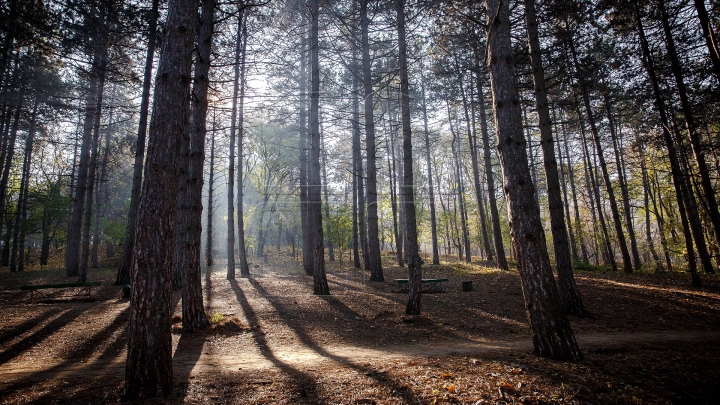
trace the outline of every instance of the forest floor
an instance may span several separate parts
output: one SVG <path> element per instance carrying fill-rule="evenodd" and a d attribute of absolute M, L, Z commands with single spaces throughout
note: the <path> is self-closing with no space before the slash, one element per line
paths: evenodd
<path fill-rule="evenodd" d="M 535 357 L 517 272 L 501 272 L 476 263 L 447 262 L 440 266 L 424 265 L 424 278 L 448 277 L 444 292 L 422 294 L 422 316 L 404 316 L 406 296 L 391 279 L 406 277 L 406 269 L 397 267 L 389 256 L 384 258 L 386 282 L 369 282 L 367 272 L 352 268 L 350 263 L 327 263 L 331 296 L 313 296 L 312 278 L 303 274 L 299 263 L 288 256 L 275 254 L 266 262 L 251 266 L 252 277 L 227 281 L 224 266 L 216 266 L 204 275 L 205 305 L 214 325 L 208 330 L 181 334 L 179 297 L 176 293 L 173 333 L 174 395 L 166 400 L 149 403 L 186 404 L 511 404 L 578 403 L 601 404 L 708 404 L 720 402 L 720 279 L 706 276 L 703 288 L 693 288 L 686 273 L 624 275 L 616 273 L 576 272 L 577 283 L 592 317 L 570 319 L 585 359 L 575 363 L 557 362 Z M 19 290 L 20 285 L 68 281 L 61 270 L 33 270 L 18 274 L 0 270 L 0 404 L 79 404 L 116 403 L 121 401 L 127 336 L 128 302 L 114 282 L 114 269 L 93 271 L 87 278 L 103 282 L 90 300 L 57 297 L 61 290 L 31 302 L 29 292 Z M 462 281 L 472 281 L 476 291 L 462 292 Z"/>

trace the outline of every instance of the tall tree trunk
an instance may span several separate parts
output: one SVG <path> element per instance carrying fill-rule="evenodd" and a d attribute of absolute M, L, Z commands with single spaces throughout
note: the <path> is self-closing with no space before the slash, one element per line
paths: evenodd
<path fill-rule="evenodd" d="M 453 126 L 452 121 L 453 119 L 451 115 L 449 104 L 447 104 L 448 114 L 448 118 L 451 131 L 453 138 L 451 144 L 452 155 L 455 161 L 455 175 L 457 187 L 456 188 L 458 201 L 458 205 L 460 209 L 460 218 L 463 244 L 465 253 L 465 261 L 470 264 L 471 260 L 469 237 L 467 226 L 465 209 L 464 186 L 463 187 L 464 181 L 462 174 L 460 156 L 460 140 Z M 460 258 L 462 258 L 462 253 L 459 254 Z"/>
<path fill-rule="evenodd" d="M 245 130 L 244 110 L 246 87 L 246 54 L 248 37 L 247 26 L 248 13 L 243 12 L 242 25 L 242 44 L 240 66 L 240 84 L 238 106 L 238 132 L 237 155 L 237 229 L 238 251 L 237 257 L 239 261 L 241 276 L 247 278 L 250 274 L 247 258 L 247 253 L 245 236 L 244 215 L 244 178 L 243 174 L 244 166 L 244 154 L 243 150 L 244 146 Z M 243 2 L 241 7 L 245 7 Z"/>
<path fill-rule="evenodd" d="M 691 198 L 684 190 L 682 176 L 675 147 L 675 143 L 669 129 L 669 122 L 652 55 L 646 38 L 638 5 L 634 3 L 634 16 L 637 24 L 637 28 L 642 51 L 642 62 L 650 80 L 657 109 L 660 117 L 663 136 L 668 152 L 668 157 L 670 161 L 672 176 L 682 224 L 688 258 L 688 269 L 691 274 L 691 280 L 694 286 L 701 286 L 701 281 L 697 272 L 693 245 L 692 240 L 693 234 L 688 223 L 685 199 Z"/>
<path fill-rule="evenodd" d="M 109 158 L 110 148 L 110 140 L 113 129 L 113 111 L 111 108 L 109 116 L 108 123 L 105 133 L 105 140 L 101 164 L 99 181 L 97 182 L 96 197 L 96 201 L 95 224 L 93 237 L 92 256 L 91 260 L 93 269 L 99 268 L 99 263 L 98 252 L 102 237 L 101 238 L 100 226 L 101 220 L 105 215 L 105 205 L 109 198 L 109 190 L 107 186 L 107 166 Z M 113 87 L 113 93 L 115 92 Z"/>
<path fill-rule="evenodd" d="M 424 75 L 421 74 L 421 88 L 424 131 L 425 145 L 425 155 L 427 167 L 429 202 L 431 226 L 432 250 L 432 265 L 440 265 L 437 230 L 437 224 L 435 204 L 435 194 L 433 182 L 433 174 L 431 162 L 430 145 L 428 125 L 427 107 L 426 102 Z"/>
<path fill-rule="evenodd" d="M 21 111 L 24 98 L 24 90 L 25 86 L 22 86 L 20 93 L 20 100 L 15 107 L 15 108 L 12 126 L 9 131 L 7 144 L 4 159 L 0 159 L 0 163 L 2 164 L 2 174 L 0 178 L 0 215 L 6 216 L 7 202 L 7 192 L 11 169 L 13 165 L 13 160 L 15 152 L 15 147 L 19 125 Z M 9 227 L 6 232 L 8 236 L 12 231 Z M 7 265 L 7 263 L 4 259 L 5 255 L 3 255 L 3 265 Z M 7 249 L 7 244 L 4 245 Z"/>
<path fill-rule="evenodd" d="M 83 212 L 84 218 L 82 225 L 82 235 L 81 258 L 79 270 L 77 277 L 78 282 L 85 282 L 89 266 L 90 252 L 91 227 L 94 198 L 94 188 L 96 184 L 96 178 L 100 130 L 102 110 L 103 95 L 105 84 L 105 74 L 103 73 L 99 79 L 94 121 L 91 148 L 91 154 L 88 166 L 88 170 L 86 190 L 85 205 Z M 101 59 L 101 71 L 105 73 L 105 69 L 107 62 L 107 42 L 103 47 Z"/>
<path fill-rule="evenodd" d="M 237 122 L 239 91 L 240 91 L 243 47 L 243 37 L 242 35 L 244 18 L 244 8 L 242 4 L 238 4 L 237 36 L 235 46 L 233 92 L 230 133 L 228 178 L 227 193 L 227 243 L 226 247 L 227 261 L 227 279 L 234 279 L 236 270 L 235 257 L 235 203 L 234 199 L 235 175 L 235 153 L 237 130 Z"/>
<path fill-rule="evenodd" d="M 414 190 L 412 144 L 410 114 L 410 102 L 406 44 L 404 0 L 395 0 L 395 6 L 397 14 L 398 54 L 398 63 L 401 98 L 401 114 L 403 141 L 403 163 L 404 169 L 402 187 L 405 236 L 409 278 L 409 292 L 406 310 L 407 315 L 419 315 L 421 311 L 421 290 L 422 270 L 417 238 L 416 217 Z"/>
<path fill-rule="evenodd" d="M 300 61 L 300 70 L 299 85 L 300 89 L 299 112 L 299 126 L 300 130 L 299 139 L 299 152 L 300 200 L 302 240 L 303 266 L 304 270 L 307 275 L 313 275 L 312 245 L 310 227 L 310 222 L 308 218 L 309 213 L 308 192 L 308 130 L 307 123 L 308 119 L 307 110 L 307 94 L 309 82 L 307 72 L 307 64 L 309 57 L 306 46 L 307 39 L 303 39 L 302 51 Z"/>
<path fill-rule="evenodd" d="M 600 187 L 596 180 L 596 174 L 593 168 L 590 152 L 587 145 L 586 136 L 584 125 L 581 119 L 580 126 L 581 124 L 582 139 L 581 143 L 583 148 L 585 160 L 585 166 L 589 174 L 590 184 L 592 188 L 592 195 L 591 199 L 595 204 L 595 209 L 600 225 L 603 237 L 602 245 L 603 245 L 605 252 L 605 262 L 610 264 L 613 271 L 617 271 L 617 266 L 612 246 L 605 219 L 605 214 L 602 205 L 600 194 Z M 577 109 L 578 117 L 581 117 L 581 112 L 578 104 Z"/>
<path fill-rule="evenodd" d="M 476 77 L 476 82 L 478 97 L 478 109 L 480 121 L 483 147 L 483 153 L 489 202 L 490 213 L 493 230 L 493 238 L 498 266 L 503 270 L 508 270 L 508 266 L 502 237 L 502 233 L 497 205 L 495 190 L 495 186 L 490 149 L 489 137 L 487 125 L 487 117 L 485 105 L 485 100 L 483 88 L 483 73 L 479 57 L 476 48 L 475 55 L 478 66 Z"/>
<path fill-rule="evenodd" d="M 567 138 L 565 130 L 565 125 L 564 121 L 562 125 L 563 133 L 563 141 L 568 170 L 568 175 L 570 180 L 571 194 L 573 199 L 574 215 L 575 228 L 577 231 L 582 254 L 583 260 L 588 263 L 588 257 L 586 244 L 584 238 L 584 232 L 582 228 L 582 223 L 580 218 L 575 181 L 573 166 L 571 162 Z"/>
<path fill-rule="evenodd" d="M 99 71 L 101 52 L 100 46 L 96 45 L 95 53 L 93 57 L 93 65 L 88 92 L 86 97 L 84 110 L 83 139 L 81 145 L 78 172 L 72 210 L 68 228 L 65 260 L 66 276 L 71 277 L 78 277 L 80 269 L 80 249 L 82 220 L 85 203 L 88 180 L 88 173 L 94 121 L 97 105 L 97 100 L 100 96 L 99 84 L 100 78 L 105 73 Z"/>
<path fill-rule="evenodd" d="M 379 238 L 377 184 L 376 152 L 375 139 L 375 130 L 373 114 L 373 94 L 371 70 L 367 8 L 368 0 L 360 0 L 360 13 L 362 45 L 362 62 L 364 97 L 364 107 L 366 140 L 367 166 L 367 213 L 368 251 L 367 264 L 371 273 L 370 281 L 384 281 L 380 252 Z"/>
<path fill-rule="evenodd" d="M 324 192 L 324 202 L 325 220 L 330 224 L 329 201 L 329 195 L 327 179 L 327 171 L 326 167 L 327 163 L 324 140 L 324 134 L 321 128 L 321 156 L 322 162 L 321 162 L 323 190 Z M 331 262 L 335 261 L 334 247 L 333 244 L 332 239 L 328 236 L 326 243 L 328 250 L 328 257 Z"/>
<path fill-rule="evenodd" d="M 528 316 L 533 334 L 533 341 L 536 355 L 561 360 L 579 360 L 582 356 L 563 308 L 561 299 L 554 281 L 545 242 L 544 232 L 540 220 L 539 208 L 534 199 L 534 190 L 528 165 L 526 143 L 523 134 L 519 97 L 515 85 L 514 59 L 510 37 L 510 12 L 508 3 L 495 0 L 485 0 L 488 17 L 488 49 L 487 62 L 489 67 L 498 140 L 498 149 L 503 170 L 513 244 L 516 250 L 517 260 Z"/>
<path fill-rule="evenodd" d="M 13 241 L 12 252 L 10 262 L 10 272 L 19 272 L 24 271 L 24 248 L 27 231 L 26 221 L 30 171 L 32 160 L 32 153 L 34 138 L 36 131 L 36 123 L 38 104 L 36 100 L 31 117 L 30 126 L 26 139 L 24 152 L 19 194 L 16 209 L 15 222 L 13 230 Z"/>
<path fill-rule="evenodd" d="M 397 183 L 396 178 L 396 165 L 395 167 L 396 158 L 394 144 L 394 137 L 391 130 L 386 138 L 386 145 L 388 165 L 388 171 L 391 205 L 391 209 L 393 220 L 393 232 L 395 243 L 396 255 L 398 266 L 404 267 L 403 256 L 403 242 L 401 238 L 401 233 L 398 226 L 397 197 L 396 187 Z M 388 145 L 388 138 L 392 139 L 391 146 Z"/>
<path fill-rule="evenodd" d="M 610 131 L 615 160 L 617 168 L 618 181 L 620 186 L 623 203 L 625 220 L 628 232 L 628 237 L 630 244 L 634 269 L 638 271 L 642 268 L 642 263 L 638 250 L 631 209 L 628 187 L 624 172 L 618 145 L 618 136 L 615 125 L 609 95 L 607 91 L 603 93 L 605 106 L 608 118 L 608 124 Z"/>
<path fill-rule="evenodd" d="M 123 253 L 116 278 L 116 284 L 121 284 L 124 277 L 129 276 L 135 239 L 135 230 L 137 218 L 137 213 L 140 197 L 147 130 L 150 95 L 150 89 L 152 81 L 152 70 L 155 50 L 156 46 L 159 0 L 153 0 L 149 18 L 148 39 L 144 71 L 139 121 L 134 162 L 132 186 Z"/>
<path fill-rule="evenodd" d="M 667 241 L 665 234 L 665 225 L 664 216 L 662 213 L 662 200 L 658 205 L 657 200 L 661 198 L 659 193 L 651 191 L 652 185 L 649 181 L 648 188 L 648 193 L 652 202 L 653 206 L 653 211 L 655 216 L 658 223 L 660 242 L 661 240 L 661 246 L 663 247 L 664 255 L 668 271 L 672 271 L 672 263 L 670 251 L 668 246 Z M 657 195 L 657 199 L 656 200 L 655 195 Z"/>
<path fill-rule="evenodd" d="M 215 162 L 215 141 L 216 121 L 215 112 L 216 114 L 215 106 L 213 106 L 213 119 L 211 140 L 209 170 L 208 188 L 207 221 L 206 244 L 206 266 L 210 267 L 214 265 L 213 248 L 213 214 L 214 210 L 213 206 L 214 202 L 213 196 L 214 190 L 214 180 L 215 170 L 214 166 Z"/>
<path fill-rule="evenodd" d="M 179 162 L 177 158 L 180 154 L 187 113 L 193 44 L 195 37 L 198 4 L 198 0 L 169 0 L 167 18 L 157 74 L 144 177 L 136 227 L 136 239 L 132 269 L 132 283 L 125 382 L 125 397 L 129 400 L 135 400 L 169 396 L 172 392 L 171 286 L 174 219 L 178 192 Z"/>
<path fill-rule="evenodd" d="M 309 5 L 311 18 L 310 33 L 310 56 L 311 80 L 309 124 L 310 152 L 309 156 L 308 205 L 309 232 L 311 233 L 311 247 L 313 263 L 313 282 L 315 295 L 326 295 L 330 294 L 325 272 L 324 245 L 321 203 L 320 152 L 319 98 L 320 94 L 319 49 L 319 0 L 310 0 Z"/>
<path fill-rule="evenodd" d="M 571 254 L 564 214 L 564 210 L 559 179 L 551 124 L 551 120 L 545 84 L 544 70 L 542 62 L 535 4 L 535 0 L 524 0 L 528 41 L 535 88 L 535 97 L 541 137 L 541 146 L 546 176 L 548 202 L 559 287 L 566 313 L 583 317 L 588 314 L 583 305 L 581 296 L 574 279 L 572 268 Z"/>
<path fill-rule="evenodd" d="M 626 273 L 633 273 L 632 262 L 625 238 L 614 192 L 605 160 L 600 137 L 597 127 L 589 96 L 589 92 L 586 86 L 584 73 L 582 71 L 577 58 L 575 46 L 570 33 L 569 36 L 569 46 L 573 64 L 579 85 L 591 131 L 597 152 L 597 156 L 608 196 L 614 226 L 623 261 L 623 268 Z"/>
<path fill-rule="evenodd" d="M 695 123 L 694 114 L 691 106 L 683 76 L 682 69 L 675 45 L 671 29 L 668 15 L 664 0 L 658 0 L 658 7 L 661 13 L 661 20 L 665 36 L 665 41 L 670 59 L 671 63 L 672 71 L 680 98 L 682 112 L 693 153 L 697 166 L 701 181 L 701 186 L 704 196 L 703 203 L 709 215 L 714 231 L 715 238 L 720 244 L 720 212 L 718 208 L 718 204 L 710 175 L 710 170 L 707 164 L 703 147 L 697 127 Z"/>
<path fill-rule="evenodd" d="M 192 99 L 193 103 L 190 145 L 188 159 L 186 195 L 179 195 L 178 207 L 187 206 L 184 222 L 185 233 L 182 237 L 182 246 L 176 245 L 175 260 L 179 260 L 183 266 L 181 270 L 182 280 L 182 326 L 184 331 L 191 331 L 207 327 L 210 324 L 205 312 L 203 300 L 201 267 L 202 205 L 203 174 L 205 153 L 205 140 L 207 133 L 207 119 L 210 61 L 215 22 L 214 15 L 216 0 L 203 0 L 199 29 L 197 37 L 197 58 L 195 62 Z M 177 215 L 182 215 L 179 209 Z"/>
<path fill-rule="evenodd" d="M 558 142 L 552 142 L 557 145 L 557 152 L 559 172 L 559 179 L 562 189 L 562 198 L 565 214 L 565 221 L 567 225 L 572 257 L 573 261 L 578 259 L 577 242 L 575 236 L 575 229 L 573 228 L 573 224 L 570 212 L 570 207 L 567 190 L 567 181 L 565 165 L 563 163 L 563 157 L 561 144 Z M 553 121 L 555 134 L 557 134 L 557 120 L 553 109 Z"/>
<path fill-rule="evenodd" d="M 484 199 L 482 195 L 482 189 L 480 183 L 480 177 L 475 133 L 474 128 L 474 119 L 470 120 L 469 105 L 473 101 L 468 102 L 463 83 L 463 76 L 460 71 L 457 61 L 455 64 L 458 71 L 458 82 L 461 93 L 470 153 L 473 176 L 473 183 L 475 191 L 475 195 L 478 206 L 478 215 L 480 219 L 481 235 L 485 255 L 488 260 L 493 260 L 490 243 L 486 229 L 486 219 L 484 203 Z M 470 263 L 469 244 L 466 248 L 466 261 Z M 458 151 L 461 150 L 459 138 L 458 140 Z"/>
<path fill-rule="evenodd" d="M 649 196 L 649 184 L 643 146 L 641 145 L 639 149 L 640 155 L 641 172 L 643 188 L 643 192 L 645 212 L 645 219 L 646 241 L 651 254 L 655 263 L 656 272 L 664 272 L 662 263 L 655 249 L 651 233 L 650 211 Z"/>
<path fill-rule="evenodd" d="M 360 144 L 360 129 L 359 98 L 360 84 L 357 76 L 360 72 L 353 72 L 353 118 L 352 120 L 353 132 L 353 191 L 353 260 L 355 268 L 361 268 L 359 248 L 362 252 L 364 260 L 367 252 L 365 245 L 364 206 L 364 191 L 362 173 L 362 166 Z"/>

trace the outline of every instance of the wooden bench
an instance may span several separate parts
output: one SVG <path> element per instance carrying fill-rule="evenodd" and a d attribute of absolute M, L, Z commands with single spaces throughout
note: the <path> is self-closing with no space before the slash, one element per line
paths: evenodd
<path fill-rule="evenodd" d="M 86 295 L 91 298 L 91 287 L 100 286 L 102 282 L 96 281 L 86 282 L 63 283 L 53 284 L 33 285 L 29 285 L 21 286 L 20 289 L 32 292 L 31 293 L 31 302 L 34 298 L 34 293 L 38 291 L 38 294 L 45 296 L 38 290 L 51 289 L 76 288 L 81 288 L 80 293 L 73 295 L 75 296 Z"/>
<path fill-rule="evenodd" d="M 422 288 L 424 292 L 443 292 L 442 283 L 450 281 L 446 278 L 439 278 L 435 279 L 421 279 Z M 405 292 L 409 290 L 409 279 L 393 279 L 393 282 L 398 283 L 401 291 Z"/>

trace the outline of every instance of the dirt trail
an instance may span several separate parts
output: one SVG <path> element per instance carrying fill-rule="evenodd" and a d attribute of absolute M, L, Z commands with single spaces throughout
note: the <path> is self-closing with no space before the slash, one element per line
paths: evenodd
<path fill-rule="evenodd" d="M 266 370 L 286 366 L 301 370 L 321 364 L 333 364 L 342 365 L 394 360 L 412 360 L 431 357 L 460 356 L 481 357 L 485 353 L 510 350 L 520 353 L 530 353 L 532 349 L 532 342 L 526 339 L 474 341 L 439 341 L 433 344 L 423 344 L 378 348 L 350 346 L 331 346 L 315 348 L 296 345 L 287 346 L 268 344 L 272 349 L 260 351 L 255 348 L 244 348 L 242 354 L 234 355 L 202 353 L 199 358 L 185 353 L 176 353 L 173 359 L 173 366 L 176 373 L 189 375 L 217 370 Z M 647 344 L 695 343 L 720 340 L 720 331 L 664 331 L 633 333 L 597 333 L 576 335 L 582 350 L 610 350 L 628 345 Z M 124 373 L 125 353 L 102 363 L 94 362 L 88 363 L 84 362 L 55 364 L 22 364 L 15 366 L 4 366 L 0 373 L 0 388 L 13 380 L 26 379 L 41 380 L 50 374 L 57 379 L 62 379 L 65 375 L 88 374 L 112 374 L 120 376 Z"/>

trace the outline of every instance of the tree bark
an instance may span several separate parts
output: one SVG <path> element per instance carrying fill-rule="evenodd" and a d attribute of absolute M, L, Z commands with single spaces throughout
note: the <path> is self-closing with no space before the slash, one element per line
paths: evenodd
<path fill-rule="evenodd" d="M 133 172 L 133 177 L 124 248 L 117 274 L 115 284 L 119 285 L 123 282 L 123 278 L 130 275 L 130 270 L 135 239 L 135 231 L 142 181 L 142 176 L 148 120 L 150 89 L 152 81 L 152 70 L 156 43 L 159 0 L 153 0 L 149 20 L 148 39 L 143 81 L 139 121 Z"/>
<path fill-rule="evenodd" d="M 207 120 L 209 76 L 213 35 L 215 25 L 214 20 L 215 0 L 202 0 L 200 23 L 197 38 L 197 55 L 194 71 L 192 101 L 193 99 L 191 134 L 187 170 L 186 195 L 180 195 L 178 201 L 179 208 L 186 207 L 186 213 L 179 209 L 177 215 L 183 216 L 178 225 L 182 224 L 184 229 L 181 244 L 176 244 L 175 260 L 180 261 L 182 281 L 182 326 L 184 331 L 191 331 L 209 326 L 209 321 L 206 315 L 203 300 L 201 268 L 202 204 L 203 175 L 205 152 L 205 140 L 207 133 Z"/>
<path fill-rule="evenodd" d="M 213 246 L 213 207 L 214 201 L 213 197 L 214 189 L 214 180 L 215 170 L 214 166 L 215 162 L 215 133 L 216 129 L 215 106 L 213 106 L 213 119 L 211 140 L 209 168 L 208 189 L 207 221 L 206 244 L 206 266 L 210 267 L 214 265 Z"/>
<path fill-rule="evenodd" d="M 496 0 L 486 0 L 485 4 L 488 11 L 488 50 L 487 61 L 490 73 L 500 160 L 503 168 L 505 193 L 507 197 L 512 239 L 516 252 L 517 260 L 528 316 L 533 334 L 535 353 L 540 356 L 561 360 L 579 360 L 582 356 L 567 318 L 563 310 L 561 299 L 554 281 L 545 244 L 544 232 L 540 220 L 539 208 L 534 199 L 534 190 L 527 161 L 526 141 L 523 135 L 520 102 L 515 85 L 515 63 L 510 38 L 510 11 L 507 3 Z"/>
<path fill-rule="evenodd" d="M 364 191 L 362 175 L 362 166 L 360 144 L 360 131 L 359 96 L 360 86 L 358 76 L 359 72 L 354 72 L 353 79 L 353 117 L 352 121 L 353 131 L 352 145 L 353 149 L 353 260 L 355 268 L 361 268 L 360 251 L 362 251 L 364 260 L 367 252 L 364 239 L 365 230 L 364 221 Z"/>
<path fill-rule="evenodd" d="M 404 0 L 395 0 L 395 6 L 397 14 L 398 54 L 398 63 L 401 98 L 401 115 L 403 139 L 403 164 L 404 168 L 402 190 L 404 206 L 405 232 L 406 249 L 408 260 L 409 281 L 408 285 L 409 291 L 406 311 L 406 315 L 419 315 L 421 311 L 421 290 L 422 270 L 417 239 L 416 216 L 414 192 L 412 142 L 410 115 L 410 105 L 406 42 Z"/>
<path fill-rule="evenodd" d="M 535 4 L 535 0 L 524 0 L 530 58 L 533 74 L 535 99 L 538 116 L 545 173 L 546 177 L 548 202 L 559 287 L 566 313 L 579 316 L 589 315 L 583 305 L 581 295 L 575 282 L 573 274 L 570 248 L 564 214 L 564 207 L 561 195 L 561 190 L 555 154 L 554 142 L 543 67 L 542 62 Z"/>
<path fill-rule="evenodd" d="M 307 62 L 310 58 L 307 54 L 306 39 L 303 39 L 303 49 L 300 60 L 300 76 L 299 125 L 300 130 L 299 139 L 299 151 L 300 199 L 301 220 L 302 236 L 303 267 L 306 275 L 313 275 L 312 245 L 310 227 L 310 222 L 308 218 L 309 211 L 308 198 L 308 135 L 307 120 L 308 122 L 306 94 L 308 87 Z"/>
<path fill-rule="evenodd" d="M 90 239 L 93 206 L 94 202 L 94 188 L 96 184 L 96 176 L 98 155 L 99 141 L 103 95 L 105 83 L 105 74 L 102 74 L 98 86 L 98 96 L 96 102 L 92 141 L 91 146 L 91 154 L 89 164 L 86 189 L 85 206 L 83 211 L 84 219 L 82 226 L 82 235 L 81 258 L 77 281 L 82 282 L 86 282 L 87 272 L 89 267 L 90 251 Z M 106 45 L 101 58 L 101 68 L 104 73 L 107 60 L 107 47 Z"/>
<path fill-rule="evenodd" d="M 393 220 L 393 233 L 395 242 L 396 258 L 399 267 L 404 267 L 403 256 L 403 243 L 401 237 L 401 233 L 398 226 L 398 220 L 397 193 L 396 189 L 397 185 L 396 172 L 396 168 L 395 164 L 396 160 L 394 137 L 391 130 L 386 138 L 386 145 L 388 165 L 388 171 L 391 205 L 391 209 Z M 388 146 L 388 137 L 393 141 Z M 390 106 L 388 102 L 388 107 Z"/>
<path fill-rule="evenodd" d="M 187 113 L 193 44 L 197 21 L 198 0 L 170 0 L 168 4 L 167 19 L 157 74 L 144 177 L 136 227 L 136 240 L 132 270 L 132 283 L 125 382 L 125 397 L 129 400 L 135 400 L 169 396 L 172 392 L 171 283 L 172 269 L 174 217 L 178 193 L 179 163 L 177 158 L 180 153 Z"/>
<path fill-rule="evenodd" d="M 370 281 L 384 281 L 380 252 L 378 216 L 376 152 L 375 139 L 375 130 L 373 114 L 373 93 L 371 71 L 367 7 L 368 0 L 360 0 L 360 7 L 362 50 L 362 58 L 364 101 L 367 163 L 367 216 L 368 248 L 367 265 L 371 273 Z"/>
<path fill-rule="evenodd" d="M 319 107 L 320 85 L 319 60 L 319 0 L 310 0 L 309 5 L 311 18 L 310 33 L 310 56 L 311 78 L 309 125 L 310 150 L 308 188 L 308 208 L 309 230 L 311 237 L 311 248 L 313 264 L 313 282 L 315 295 L 326 295 L 330 294 L 325 272 L 324 245 L 322 217 L 321 181 L 320 176 L 320 142 Z"/>

